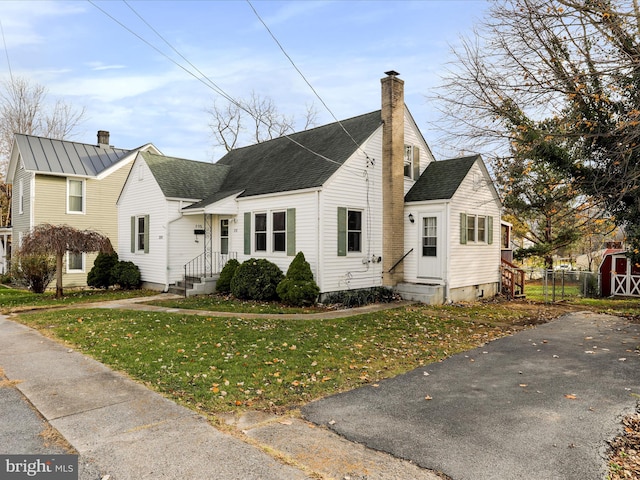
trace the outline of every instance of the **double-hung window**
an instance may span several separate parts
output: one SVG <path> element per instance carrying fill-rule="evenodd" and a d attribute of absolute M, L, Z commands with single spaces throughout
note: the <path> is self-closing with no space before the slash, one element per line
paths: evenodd
<path fill-rule="evenodd" d="M 289 208 L 281 210 L 270 210 L 266 212 L 245 212 L 244 217 L 244 252 L 247 256 L 254 252 L 259 252 L 263 254 L 271 253 L 280 254 L 284 253 L 288 256 L 294 256 L 296 253 L 296 208 Z"/>
<path fill-rule="evenodd" d="M 256 213 L 254 219 L 255 243 L 255 251 L 261 251 L 266 252 L 267 248 L 267 213 Z"/>
<path fill-rule="evenodd" d="M 67 181 L 67 213 L 84 213 L 85 201 L 84 202 L 85 192 L 85 184 L 84 180 L 72 179 L 68 178 Z"/>
<path fill-rule="evenodd" d="M 363 237 L 362 224 L 362 211 L 343 207 L 338 207 L 337 215 L 338 251 L 338 256 L 345 256 L 349 253 L 362 252 Z"/>
<path fill-rule="evenodd" d="M 278 211 L 272 213 L 272 227 L 273 249 L 274 252 L 286 252 L 286 211 Z"/>
<path fill-rule="evenodd" d="M 131 216 L 131 253 L 149 253 L 149 234 L 150 232 L 149 215 Z"/>
<path fill-rule="evenodd" d="M 229 253 L 229 219 L 220 219 L 220 253 L 225 255 Z"/>
<path fill-rule="evenodd" d="M 493 243 L 493 216 L 474 215 L 461 213 L 460 218 L 460 243 L 465 244 L 478 244 L 482 243 L 489 244 Z"/>
<path fill-rule="evenodd" d="M 67 252 L 67 272 L 69 273 L 80 272 L 84 272 L 84 254 L 82 253 Z"/>

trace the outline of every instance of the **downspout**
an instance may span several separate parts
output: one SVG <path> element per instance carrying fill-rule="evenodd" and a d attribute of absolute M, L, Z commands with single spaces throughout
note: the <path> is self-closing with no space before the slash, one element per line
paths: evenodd
<path fill-rule="evenodd" d="M 447 220 L 446 249 L 445 262 L 445 270 L 444 274 L 445 288 L 445 294 L 444 303 L 447 304 L 451 302 L 450 291 L 450 278 L 451 250 L 451 242 L 453 238 L 457 238 L 452 235 L 451 216 L 451 203 L 446 201 L 445 206 L 445 217 Z"/>
<path fill-rule="evenodd" d="M 316 265 L 317 281 L 321 294 L 323 290 L 324 279 L 321 274 L 321 267 L 322 263 L 321 258 L 322 253 L 321 244 L 321 239 L 323 238 L 321 234 L 321 230 L 320 199 L 320 190 L 316 190 L 316 195 L 316 260 Z"/>

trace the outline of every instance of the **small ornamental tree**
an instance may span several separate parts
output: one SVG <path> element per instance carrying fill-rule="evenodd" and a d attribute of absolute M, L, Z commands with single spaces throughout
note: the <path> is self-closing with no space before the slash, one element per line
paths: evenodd
<path fill-rule="evenodd" d="M 100 252 L 94 262 L 94 265 L 88 274 L 87 279 L 87 284 L 93 287 L 107 289 L 115 283 L 113 274 L 113 270 L 118 261 L 118 257 L 117 253 L 106 253 Z"/>
<path fill-rule="evenodd" d="M 231 282 L 233 278 L 240 263 L 237 259 L 229 259 L 225 265 L 220 273 L 219 279 L 216 283 L 216 290 L 218 293 L 227 294 L 231 292 Z"/>
<path fill-rule="evenodd" d="M 278 284 L 277 289 L 278 296 L 284 303 L 295 306 L 301 306 L 314 304 L 319 294 L 319 288 L 313 277 L 310 265 L 305 259 L 303 252 L 299 252 L 291 263 L 287 271 L 285 278 Z"/>
<path fill-rule="evenodd" d="M 18 255 L 51 255 L 56 257 L 56 298 L 61 298 L 63 294 L 62 278 L 63 268 L 63 257 L 68 252 L 75 253 L 96 252 L 113 252 L 113 248 L 108 237 L 91 230 L 78 230 L 68 225 L 62 225 L 40 224 L 32 229 L 29 233 L 24 236 Z"/>
<path fill-rule="evenodd" d="M 231 292 L 236 298 L 251 300 L 270 300 L 277 299 L 277 294 L 276 290 L 277 286 L 282 280 L 284 276 L 282 272 L 277 265 L 265 259 L 258 259 L 252 258 L 242 263 L 237 269 L 231 283 Z"/>

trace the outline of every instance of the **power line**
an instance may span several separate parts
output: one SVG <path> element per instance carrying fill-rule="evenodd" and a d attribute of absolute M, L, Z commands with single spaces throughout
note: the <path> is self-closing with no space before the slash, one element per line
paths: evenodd
<path fill-rule="evenodd" d="M 194 65 L 175 48 L 155 29 L 125 0 L 123 1 L 131 11 L 166 44 L 178 55 L 192 67 L 195 71 L 201 75 L 200 77 L 176 61 L 161 50 L 96 4 L 91 0 L 86 0 L 92 5 L 109 18 L 154 50 L 171 62 L 237 107 L 241 109 L 257 120 L 267 125 L 264 121 L 256 116 L 240 102 L 236 100 L 227 93 Z M 286 132 L 283 136 L 295 144 L 312 154 L 326 161 L 342 166 L 345 164 L 329 158 L 307 147 L 289 136 Z M 356 147 L 360 147 L 356 142 Z"/>
<path fill-rule="evenodd" d="M 4 33 L 4 29 L 3 28 L 1 20 L 0 23 L 0 30 L 2 34 L 3 43 L 7 62 L 11 83 L 14 84 L 14 80 L 10 61 L 9 57 L 8 50 Z"/>
<path fill-rule="evenodd" d="M 309 81 L 296 64 L 287 52 L 257 11 L 250 0 L 246 0 L 252 10 L 258 19 L 262 24 L 285 56 L 294 68 L 309 87 L 325 108 L 358 148 L 361 149 L 369 161 L 369 157 L 367 154 L 346 129 L 343 125 Z"/>

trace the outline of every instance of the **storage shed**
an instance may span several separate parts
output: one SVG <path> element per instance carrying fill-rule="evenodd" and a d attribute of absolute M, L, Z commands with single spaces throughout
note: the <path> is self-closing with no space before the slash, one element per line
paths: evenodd
<path fill-rule="evenodd" d="M 618 249 L 606 250 L 599 268 L 600 286 L 600 292 L 602 297 L 619 296 L 635 296 L 640 297 L 640 266 L 631 261 L 624 250 Z"/>

